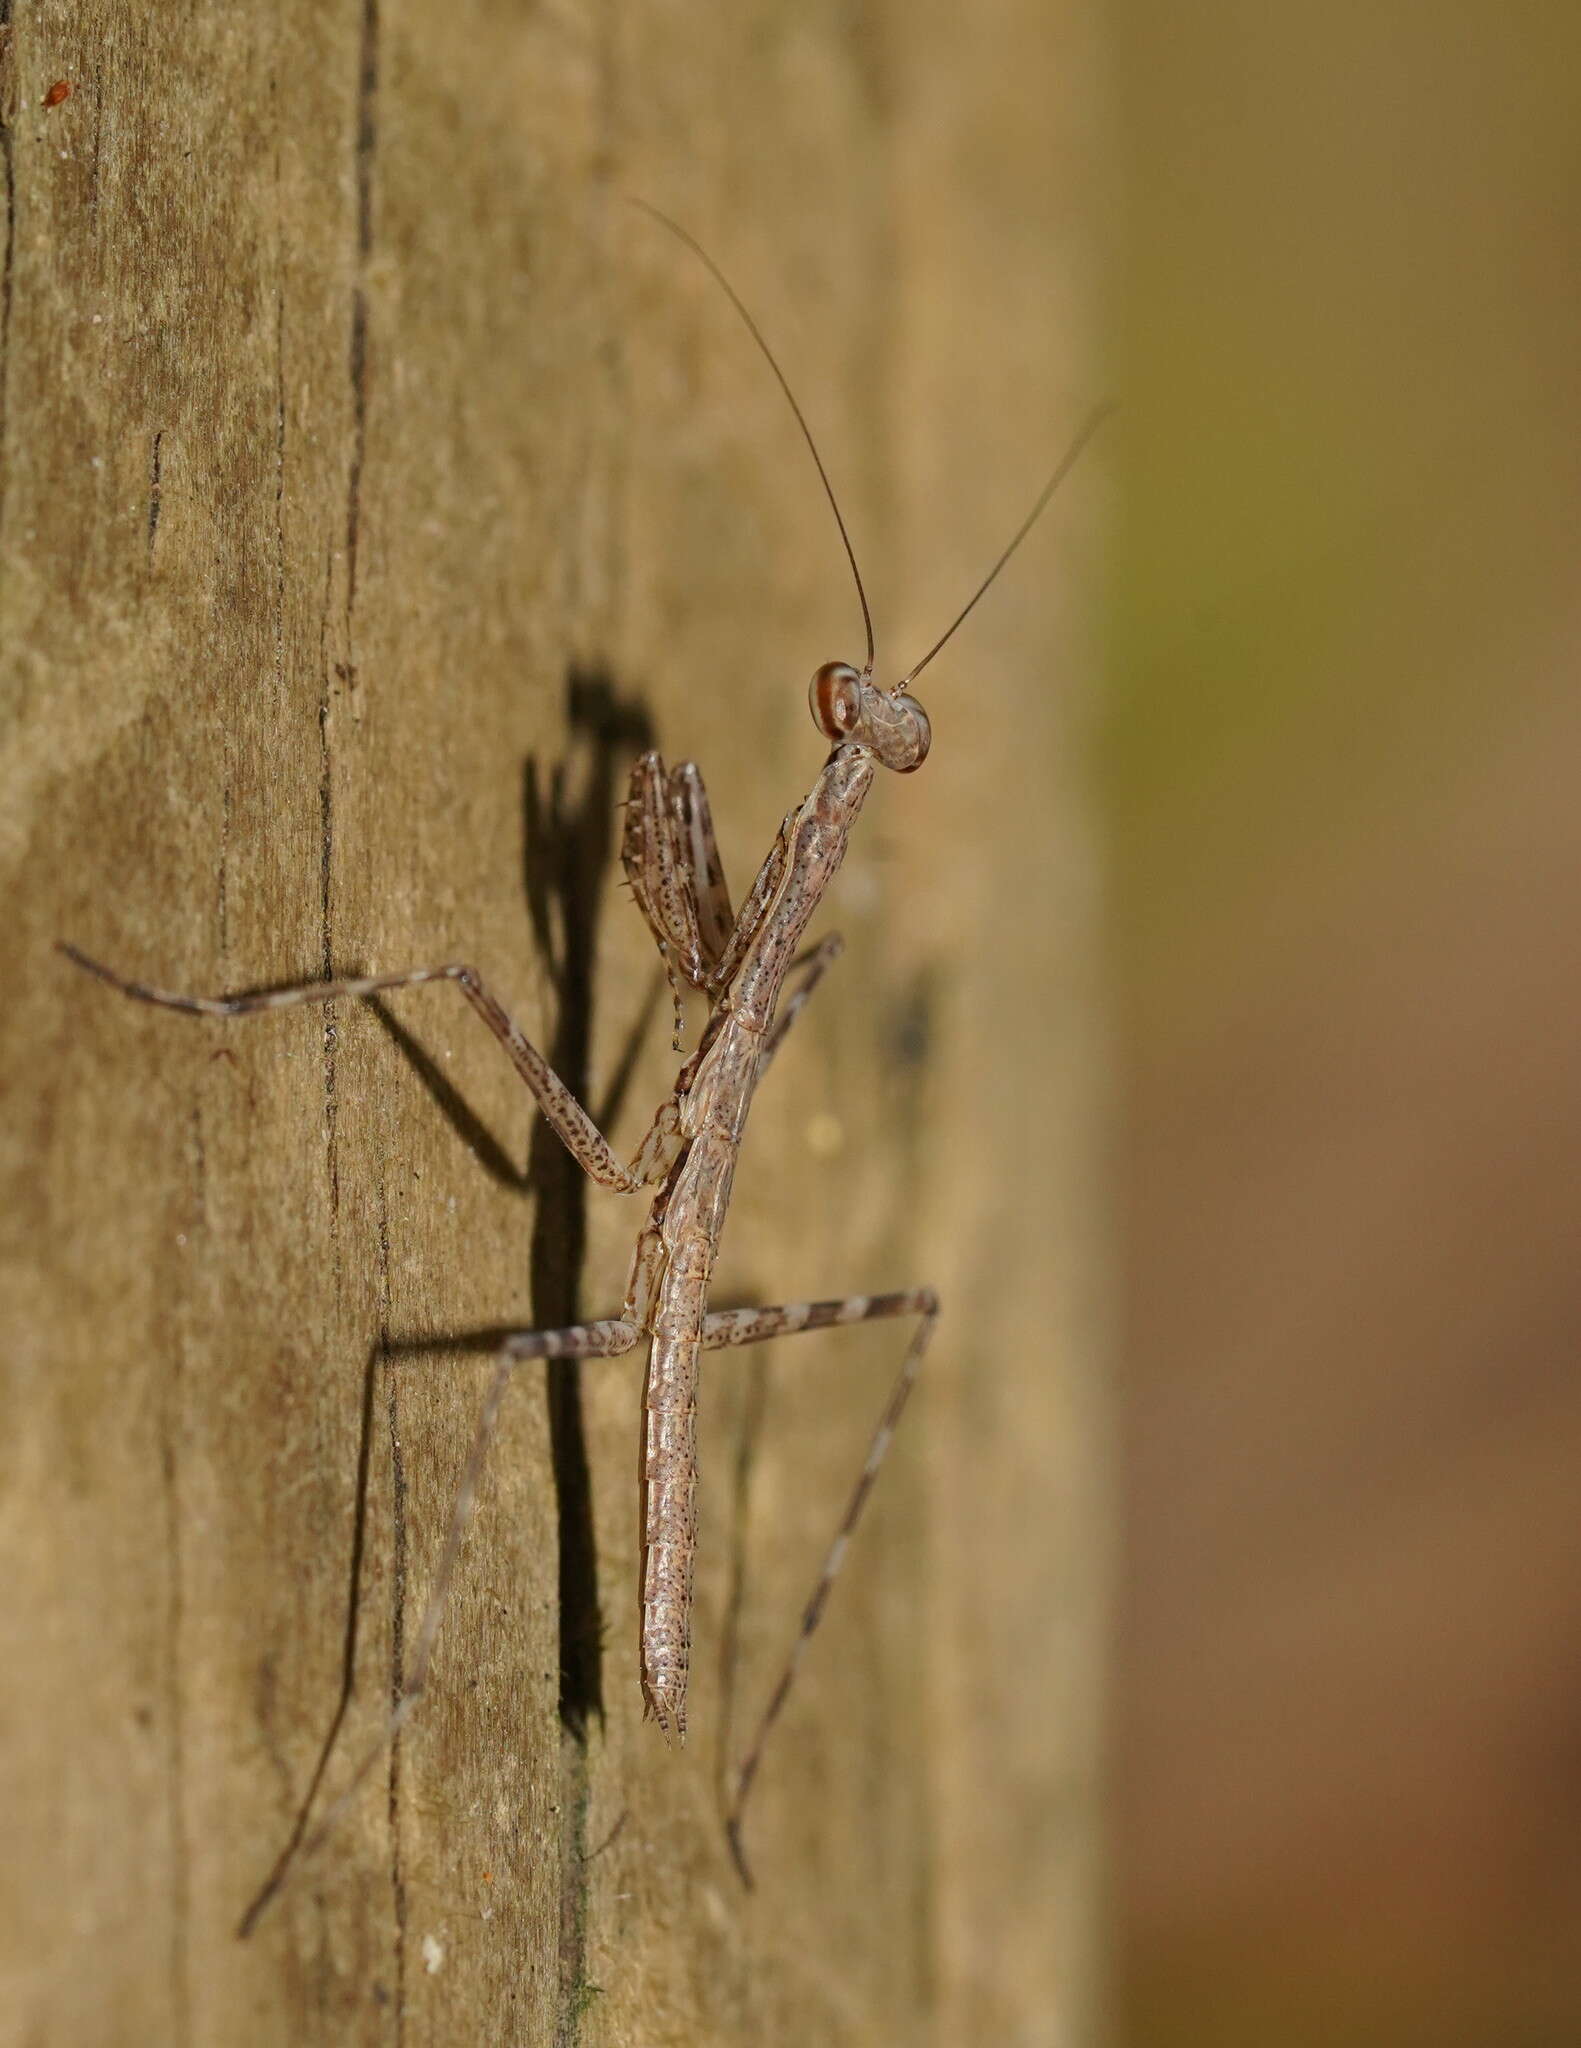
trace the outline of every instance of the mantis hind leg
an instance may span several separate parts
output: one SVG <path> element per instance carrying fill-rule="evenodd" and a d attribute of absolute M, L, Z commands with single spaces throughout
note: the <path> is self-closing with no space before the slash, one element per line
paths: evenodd
<path fill-rule="evenodd" d="M 434 1651 L 476 1505 L 477 1493 L 511 1377 L 520 1363 L 533 1358 L 587 1358 L 620 1356 L 634 1348 L 642 1332 L 622 1318 L 611 1318 L 564 1328 L 518 1333 L 504 1339 L 479 1413 L 472 1442 L 453 1501 L 448 1528 L 399 1691 L 382 1731 L 363 1753 L 346 1784 L 311 1832 L 295 1837 L 237 1928 L 240 1938 L 249 1936 L 297 1863 L 312 1859 L 332 1836 L 363 1785 L 395 1739 L 425 1692 Z"/>
<path fill-rule="evenodd" d="M 915 1316 L 920 1319 L 879 1419 L 838 1528 L 802 1614 L 798 1631 L 744 1756 L 726 1817 L 726 1832 L 732 1856 L 744 1886 L 753 1883 L 742 1840 L 744 1811 L 771 1730 L 782 1710 L 806 1649 L 822 1618 L 831 1591 L 919 1371 L 939 1314 L 938 1296 L 928 1287 L 904 1292 L 720 1312 L 705 1317 L 701 1344 L 706 1351 L 747 1345 L 779 1336 L 897 1316 Z"/>

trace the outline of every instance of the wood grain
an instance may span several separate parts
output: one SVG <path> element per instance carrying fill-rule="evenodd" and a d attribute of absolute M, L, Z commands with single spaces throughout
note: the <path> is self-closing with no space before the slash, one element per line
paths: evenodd
<path fill-rule="evenodd" d="M 488 1365 L 468 1334 L 605 1312 L 618 1300 L 635 1210 L 581 1191 L 453 990 L 225 1026 L 138 1010 L 77 976 L 52 948 L 67 936 L 125 971 L 204 991 L 462 956 L 497 980 L 565 1074 L 602 1100 L 645 1013 L 652 961 L 611 885 L 616 807 L 632 752 L 650 741 L 703 760 L 737 890 L 819 760 L 801 679 L 857 643 L 835 535 L 773 384 L 697 266 L 620 200 L 638 190 L 702 234 L 774 337 L 820 433 L 872 581 L 889 666 L 926 644 L 1015 521 L 1094 387 L 1084 311 L 1099 132 L 1079 11 L 1001 0 L 969 32 L 945 9 L 542 10 L 288 0 L 270 11 L 19 4 L 0 42 L 6 214 L 0 381 L 0 850 L 8 911 L 4 1083 L 4 2032 L 22 2042 L 1062 2042 L 1095 2037 L 1097 1700 L 1107 1526 L 1093 885 L 1080 762 L 1095 465 L 934 680 L 936 752 L 924 775 L 875 795 L 833 909 L 851 944 L 758 1105 L 721 1273 L 722 1302 L 937 1282 L 947 1307 L 929 1378 L 764 1779 L 752 1899 L 729 1876 L 715 1802 L 729 1713 L 740 1731 L 768 1681 L 892 1370 L 892 1332 L 832 1333 L 814 1354 L 710 1362 L 694 1742 L 676 1755 L 640 1724 L 634 1637 L 636 1365 L 526 1372 L 506 1412 L 426 1702 L 336 1838 L 238 1942 L 234 1936 L 315 1791 L 331 1797 L 383 1715 L 433 1564 Z M 624 1131 L 666 1084 L 663 1014 L 637 1053 Z"/>

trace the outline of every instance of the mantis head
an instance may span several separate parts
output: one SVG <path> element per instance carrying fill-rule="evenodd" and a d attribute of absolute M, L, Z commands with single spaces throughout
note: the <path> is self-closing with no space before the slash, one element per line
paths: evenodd
<path fill-rule="evenodd" d="M 845 663 L 825 663 L 813 676 L 808 695 L 815 725 L 833 744 L 860 744 L 886 767 L 906 774 L 922 766 L 931 745 L 931 729 L 927 715 L 918 701 L 903 692 L 887 692 L 876 687 L 864 673 Z"/>

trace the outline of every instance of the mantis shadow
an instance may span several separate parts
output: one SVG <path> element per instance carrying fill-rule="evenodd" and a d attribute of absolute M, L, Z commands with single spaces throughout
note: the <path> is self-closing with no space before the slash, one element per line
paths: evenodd
<path fill-rule="evenodd" d="M 547 1057 L 578 1101 L 589 1100 L 596 938 L 615 834 L 618 765 L 652 743 L 651 724 L 642 708 L 621 699 L 605 674 L 573 671 L 567 689 L 573 747 L 547 773 L 530 757 L 524 779 L 524 885 L 535 938 L 555 980 L 556 1025 Z M 603 1719 L 602 1628 L 579 1360 L 546 1361 L 548 1418 L 559 1527 L 560 1722 L 580 1744 L 591 1718 Z M 562 1327 L 582 1320 L 581 1284 L 586 1252 L 588 1179 L 543 1118 L 537 1117 L 530 1142 L 527 1178 L 537 1195 L 529 1257 L 534 1318 L 538 1327 Z M 658 977 L 595 1121 L 611 1121 L 634 1071 L 641 1033 L 656 1004 Z"/>
<path fill-rule="evenodd" d="M 556 1018 L 544 1055 L 574 1095 L 589 1100 L 596 942 L 615 836 L 618 780 L 632 756 L 651 744 L 651 722 L 640 704 L 621 696 L 606 673 L 573 668 L 566 679 L 570 745 L 551 767 L 529 755 L 523 775 L 524 885 L 529 918 L 540 957 L 549 964 Z M 535 1327 L 558 1327 L 582 1320 L 588 1180 L 544 1120 L 535 1114 L 526 1164 L 519 1167 L 429 1054 L 381 1000 L 368 1007 L 491 1178 L 519 1195 L 537 1195 L 528 1256 Z M 576 1745 L 585 1746 L 589 1723 L 603 1718 L 603 1632 L 579 1360 L 545 1361 L 545 1387 L 559 1538 L 559 1717 Z M 444 1349 L 496 1352 L 515 1325 L 483 1330 L 379 1339 L 364 1366 L 355 1497 L 339 1695 L 288 1840 L 237 1929 L 244 1939 L 281 1887 L 304 1841 L 353 1699 L 361 1626 L 361 1590 L 379 1378 L 406 1356 Z M 604 1127 L 618 1115 L 664 986 L 662 972 L 655 977 L 594 1117 Z"/>

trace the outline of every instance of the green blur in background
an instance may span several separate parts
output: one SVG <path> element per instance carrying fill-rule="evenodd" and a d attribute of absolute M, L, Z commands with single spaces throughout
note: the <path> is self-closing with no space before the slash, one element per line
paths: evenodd
<path fill-rule="evenodd" d="M 1136 2048 L 1581 2042 L 1581 950 L 1576 879 L 1581 863 L 1581 4 L 1270 6 L 1130 0 L 1111 14 L 1123 208 L 1115 270 L 1118 512 L 1105 769 L 1125 1115 L 1127 1542 L 1114 1751 L 1124 2036 Z"/>

